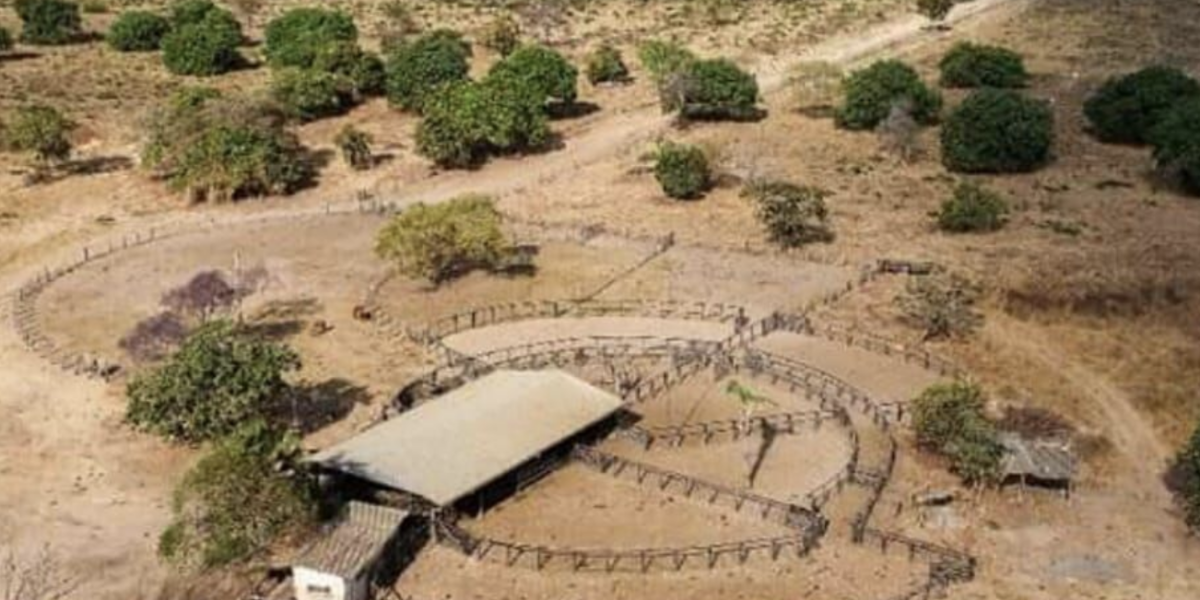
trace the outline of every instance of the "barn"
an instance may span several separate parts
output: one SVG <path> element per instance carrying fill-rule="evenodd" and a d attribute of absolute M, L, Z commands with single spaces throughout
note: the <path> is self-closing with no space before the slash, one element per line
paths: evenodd
<path fill-rule="evenodd" d="M 365 600 L 371 597 L 371 586 L 383 575 L 381 571 L 404 544 L 405 530 L 409 515 L 406 511 L 351 501 L 346 506 L 341 516 L 294 560 L 292 567 L 293 594 L 294 600 Z"/>

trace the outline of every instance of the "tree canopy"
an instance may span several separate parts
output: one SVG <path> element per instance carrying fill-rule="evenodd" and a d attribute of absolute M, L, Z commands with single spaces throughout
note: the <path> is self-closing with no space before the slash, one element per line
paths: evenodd
<path fill-rule="evenodd" d="M 467 195 L 445 202 L 431 205 L 419 204 L 404 211 L 392 219 L 377 235 L 376 252 L 381 258 L 393 262 L 400 273 L 412 277 L 422 278 L 437 284 L 476 268 L 494 268 L 511 245 L 501 227 L 501 216 L 490 197 Z"/>

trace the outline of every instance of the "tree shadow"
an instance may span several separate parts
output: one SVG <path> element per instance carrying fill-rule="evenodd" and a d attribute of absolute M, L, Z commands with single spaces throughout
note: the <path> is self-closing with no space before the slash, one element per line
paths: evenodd
<path fill-rule="evenodd" d="M 348 380 L 336 377 L 320 383 L 303 383 L 293 387 L 289 396 L 279 408 L 280 413 L 278 417 L 290 423 L 303 434 L 309 434 L 344 418 L 357 406 L 367 404 L 371 397 L 367 389 Z"/>
<path fill-rule="evenodd" d="M 305 329 L 306 319 L 320 313 L 323 309 L 322 303 L 317 298 L 308 297 L 295 299 L 271 301 L 256 310 L 243 327 L 248 334 L 265 340 L 278 342 L 297 335 Z"/>
<path fill-rule="evenodd" d="M 133 160 L 126 156 L 102 156 L 70 161 L 63 165 L 62 169 L 71 175 L 91 175 L 107 173 L 130 169 L 133 165 Z"/>
<path fill-rule="evenodd" d="M 16 52 L 0 53 L 0 64 L 8 62 L 17 62 L 25 60 L 31 60 L 39 58 L 41 54 L 35 52 L 23 51 L 14 51 Z"/>
<path fill-rule="evenodd" d="M 595 113 L 600 110 L 600 106 L 594 103 L 585 101 L 577 101 L 569 103 L 558 102 L 547 105 L 547 114 L 551 120 L 567 120 L 581 118 Z"/>

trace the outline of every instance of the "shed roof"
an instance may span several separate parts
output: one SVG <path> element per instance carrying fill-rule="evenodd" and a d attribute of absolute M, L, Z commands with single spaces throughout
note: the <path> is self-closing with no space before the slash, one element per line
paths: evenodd
<path fill-rule="evenodd" d="M 415 494 L 443 507 L 485 486 L 535 456 L 619 411 L 623 404 L 619 398 L 559 370 L 524 371 L 499 370 L 467 384 L 315 455 L 310 460 L 332 469 L 352 474 L 377 484 Z"/>
<path fill-rule="evenodd" d="M 1001 463 L 1002 471 L 1005 477 L 1018 476 L 1028 476 L 1049 481 L 1068 481 L 1073 478 L 1075 470 L 1075 457 L 1065 445 L 1053 442 L 1025 439 L 1017 434 L 1002 434 L 1000 440 L 1006 451 Z"/>
<path fill-rule="evenodd" d="M 336 575 L 345 579 L 354 579 L 375 561 L 409 514 L 403 510 L 351 501 L 335 524 L 318 539 L 304 549 L 294 562 L 293 566 Z"/>

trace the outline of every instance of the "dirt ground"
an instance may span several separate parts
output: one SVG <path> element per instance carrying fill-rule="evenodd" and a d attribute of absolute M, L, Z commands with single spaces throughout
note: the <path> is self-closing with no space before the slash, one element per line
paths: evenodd
<path fill-rule="evenodd" d="M 388 163 L 364 175 L 330 164 L 317 187 L 293 197 L 219 207 L 187 207 L 135 168 L 138 115 L 183 80 L 168 78 L 154 56 L 121 57 L 96 44 L 47 49 L 0 61 L 0 111 L 30 99 L 62 100 L 81 123 L 78 160 L 95 171 L 32 187 L 22 185 L 23 159 L 0 155 L 0 282 L 4 290 L 95 236 L 162 223 L 347 202 L 360 190 L 404 203 L 478 190 L 496 194 L 505 213 L 529 221 L 653 238 L 673 233 L 680 245 L 607 289 L 603 297 L 700 298 L 762 308 L 794 308 L 848 280 L 856 267 L 881 257 L 928 259 L 977 279 L 986 289 L 983 328 L 967 339 L 932 344 L 986 384 L 996 405 L 1034 405 L 1063 413 L 1098 450 L 1085 456 L 1079 487 L 1069 500 L 1047 494 L 961 490 L 938 462 L 916 453 L 904 435 L 896 476 L 877 512 L 880 525 L 966 549 L 980 558 L 980 576 L 950 597 L 994 600 L 1081 598 L 1190 600 L 1200 594 L 1200 546 L 1186 534 L 1159 475 L 1200 414 L 1200 340 L 1196 332 L 1200 206 L 1154 176 L 1148 150 L 1101 145 L 1085 133 L 1081 102 L 1107 75 L 1158 61 L 1200 70 L 1200 3 L 1195 0 L 976 0 L 958 10 L 982 12 L 944 32 L 924 32 L 900 1 L 791 3 L 787 19 L 755 2 L 732 24 L 710 27 L 672 1 L 629 19 L 632 4 L 614 0 L 581 11 L 560 42 L 577 58 L 603 38 L 630 44 L 652 32 L 679 35 L 702 51 L 728 53 L 761 72 L 769 117 L 762 122 L 669 128 L 644 77 L 628 88 L 582 89 L 601 111 L 556 125 L 565 147 L 549 154 L 501 159 L 473 173 L 435 173 L 410 151 L 414 119 L 375 100 L 342 117 L 301 127 L 300 137 L 316 149 L 328 149 L 332 132 L 351 122 L 375 134 Z M 79 597 L 127 600 L 154 589 L 167 574 L 153 554 L 173 484 L 194 457 L 196 450 L 171 447 L 124 427 L 121 388 L 62 374 L 25 350 L 7 326 L 0 336 L 0 540 L 25 552 L 49 543 L 77 573 L 98 574 Z M 306 441 L 320 447 L 367 424 L 386 394 L 428 365 L 426 357 L 349 318 L 349 310 L 387 271 L 368 254 L 375 219 L 358 217 L 217 231 L 179 238 L 96 263 L 53 285 L 39 303 L 45 326 L 59 343 L 90 352 L 115 352 L 115 334 L 153 311 L 161 292 L 201 268 L 263 262 L 280 280 L 247 308 L 287 301 L 295 321 L 327 320 L 335 328 L 321 337 L 292 333 L 315 397 L 328 398 L 331 423 Z M 942 52 L 960 38 L 1002 43 L 1024 54 L 1035 78 L 1028 93 L 1054 102 L 1057 139 L 1054 163 L 1031 175 L 978 178 L 1009 197 L 1017 209 L 1006 229 L 985 237 L 935 233 L 928 217 L 955 183 L 939 166 L 936 128 L 922 134 L 923 157 L 906 164 L 882 153 L 874 134 L 836 131 L 830 121 L 797 113 L 787 81 L 789 66 L 804 58 L 858 62 L 885 52 L 910 60 L 932 81 Z M 925 564 L 846 543 L 843 530 L 805 561 L 655 577 L 543 574 L 470 561 L 442 547 L 428 550 L 397 585 L 418 598 L 835 598 L 892 597 L 920 580 Z M 545 244 L 546 278 L 529 281 L 470 278 L 435 293 L 389 278 L 380 297 L 409 318 L 437 316 L 470 306 L 586 291 L 648 254 L 646 243 Z M 766 243 L 737 181 L 764 174 L 828 188 L 835 242 L 791 253 L 753 257 L 720 250 L 766 250 Z M 904 401 L 936 377 L 906 364 L 820 341 L 781 334 L 762 346 L 830 371 L 882 400 Z M 723 184 L 700 202 L 681 204 L 662 199 L 641 156 L 663 135 L 715 148 Z M 920 333 L 902 323 L 893 302 L 904 279 L 884 278 L 819 311 L 817 319 L 916 343 Z M 558 510 L 525 512 L 541 503 L 585 510 L 592 493 L 551 478 L 566 493 L 531 496 L 492 515 L 515 535 L 590 535 L 607 544 L 605 526 L 575 530 Z M 617 324 L 546 322 L 464 333 L 454 342 L 472 350 L 578 331 L 615 331 Z M 785 472 L 804 456 L 840 456 L 833 428 L 779 449 Z M 436 2 L 417 11 L 422 23 L 476 26 L 490 15 Z M 961 499 L 938 513 L 913 509 L 913 492 L 957 488 Z M 267 81 L 261 68 L 220 78 L 222 89 L 254 89 Z M 827 509 L 844 523 L 860 491 L 850 490 Z M 690 323 L 678 333 L 720 339 L 722 327 Z M 740 461 L 741 449 L 731 446 L 703 469 Z M 684 527 L 693 535 L 723 528 L 719 517 Z M 658 516 L 661 498 L 624 503 Z M 670 459 L 694 465 L 708 458 L 688 449 Z M 640 322 L 658 334 L 680 325 Z M 12 10 L 0 7 L 0 24 L 13 25 Z M 95 28 L 111 15 L 87 16 Z M 352 6 L 377 12 L 374 1 Z M 481 53 L 475 70 L 494 59 Z"/>

